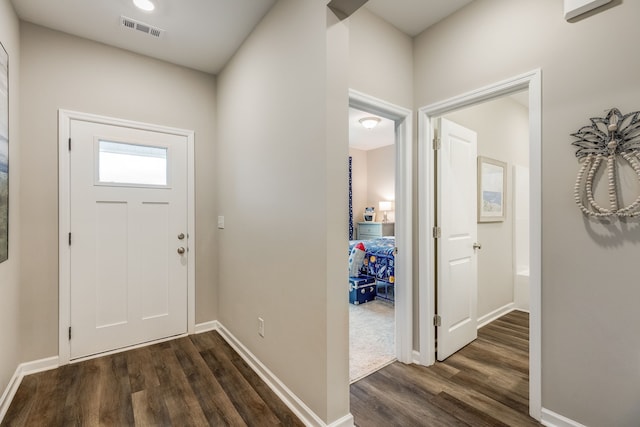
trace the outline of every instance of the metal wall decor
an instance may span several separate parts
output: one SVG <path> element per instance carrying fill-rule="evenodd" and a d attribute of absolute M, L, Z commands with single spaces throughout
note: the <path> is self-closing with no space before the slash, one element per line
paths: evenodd
<path fill-rule="evenodd" d="M 636 198 L 634 202 L 627 206 L 620 206 L 619 199 L 617 170 L 622 159 L 630 165 L 640 183 L 640 111 L 629 113 L 623 116 L 617 108 L 612 108 L 604 118 L 590 118 L 591 125 L 583 127 L 571 135 L 578 139 L 571 144 L 578 147 L 576 154 L 582 165 L 578 173 L 574 189 L 575 202 L 586 215 L 598 217 L 640 217 L 640 195 Z M 604 167 L 605 163 L 608 186 L 608 194 L 609 208 L 604 208 L 594 198 L 594 180 L 600 167 Z"/>

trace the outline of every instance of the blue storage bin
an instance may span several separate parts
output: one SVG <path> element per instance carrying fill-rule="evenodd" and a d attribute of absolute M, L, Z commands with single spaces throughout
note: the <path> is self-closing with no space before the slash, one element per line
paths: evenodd
<path fill-rule="evenodd" d="M 376 298 L 377 292 L 376 282 L 374 278 L 370 277 L 349 277 L 349 302 L 356 305 L 359 304 L 374 300 Z"/>

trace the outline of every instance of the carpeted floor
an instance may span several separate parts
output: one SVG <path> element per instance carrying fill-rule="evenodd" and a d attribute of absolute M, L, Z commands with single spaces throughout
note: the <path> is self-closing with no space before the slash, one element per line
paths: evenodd
<path fill-rule="evenodd" d="M 376 300 L 358 305 L 349 304 L 350 326 L 350 382 L 354 382 L 385 366 L 395 360 L 395 342 L 394 309 L 393 304 L 379 300 Z"/>

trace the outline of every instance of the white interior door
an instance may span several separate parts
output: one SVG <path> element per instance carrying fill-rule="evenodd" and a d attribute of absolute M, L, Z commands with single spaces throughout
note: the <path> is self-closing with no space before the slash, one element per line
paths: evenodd
<path fill-rule="evenodd" d="M 477 257 L 474 245 L 477 241 L 477 215 L 476 211 L 477 199 L 477 137 L 476 133 L 445 119 L 440 119 L 441 148 L 437 153 L 437 221 L 442 235 L 437 241 L 437 312 L 440 317 L 440 324 L 437 328 L 437 359 L 441 361 L 477 338 Z"/>
<path fill-rule="evenodd" d="M 70 122 L 71 148 L 70 155 L 70 215 L 71 219 L 70 252 L 70 321 L 71 325 L 70 358 L 74 359 L 187 332 L 187 259 L 188 255 L 187 214 L 187 141 L 185 136 L 97 123 L 75 119 Z"/>

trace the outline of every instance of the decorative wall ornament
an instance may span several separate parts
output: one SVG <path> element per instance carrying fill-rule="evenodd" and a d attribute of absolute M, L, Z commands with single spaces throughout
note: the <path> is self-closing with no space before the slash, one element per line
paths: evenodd
<path fill-rule="evenodd" d="M 571 135 L 578 139 L 571 144 L 579 148 L 575 153 L 582 165 L 578 173 L 574 189 L 575 202 L 586 215 L 598 217 L 640 217 L 640 195 L 629 206 L 620 206 L 618 184 L 618 169 L 622 159 L 629 164 L 640 183 L 640 111 L 629 113 L 623 116 L 617 108 L 612 108 L 604 118 L 590 118 L 591 125 L 583 127 Z M 605 167 L 608 185 L 609 208 L 602 207 L 594 198 L 594 180 L 600 167 Z"/>

